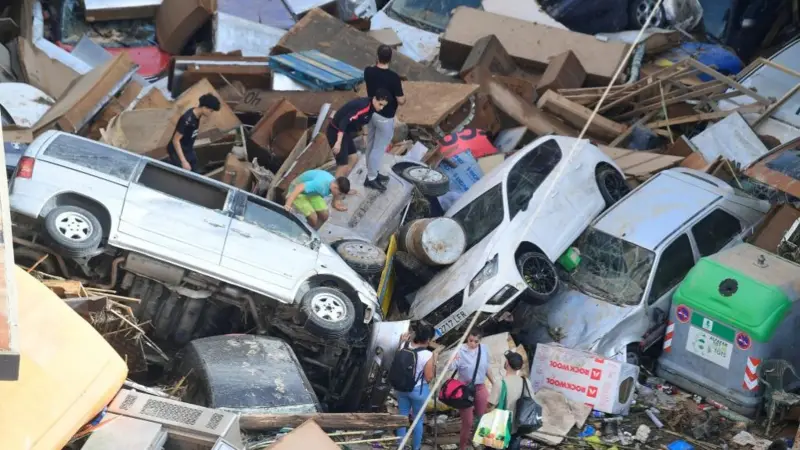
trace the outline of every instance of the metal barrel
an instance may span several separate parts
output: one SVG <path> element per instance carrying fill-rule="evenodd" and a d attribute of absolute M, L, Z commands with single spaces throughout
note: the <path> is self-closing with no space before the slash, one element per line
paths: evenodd
<path fill-rule="evenodd" d="M 458 222 L 450 218 L 428 218 L 413 221 L 403 226 L 400 230 L 398 239 L 401 249 L 407 252 L 425 264 L 432 266 L 439 266 L 452 264 L 461 256 L 465 249 L 466 239 L 464 231 Z"/>

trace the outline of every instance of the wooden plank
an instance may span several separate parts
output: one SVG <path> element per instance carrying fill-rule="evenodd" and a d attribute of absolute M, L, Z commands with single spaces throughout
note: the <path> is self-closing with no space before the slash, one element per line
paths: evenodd
<path fill-rule="evenodd" d="M 782 97 L 772 104 L 751 124 L 751 128 L 757 127 L 762 121 L 771 116 L 772 113 L 800 90 L 800 83 L 797 83 L 794 87 L 785 93 Z"/>
<path fill-rule="evenodd" d="M 367 34 L 355 29 L 320 9 L 312 9 L 286 33 L 272 50 L 272 54 L 294 53 L 310 50 L 318 50 L 333 58 L 358 68 L 366 67 L 375 64 L 376 50 L 381 43 Z M 434 69 L 416 62 L 398 52 L 393 55 L 392 68 L 402 77 L 409 80 L 422 81 L 453 82 L 453 79 L 441 74 Z"/>
<path fill-rule="evenodd" d="M 0 178 L 0 332 L 0 381 L 13 381 L 19 379 L 20 356 L 18 299 L 16 293 L 14 272 L 15 268 L 13 256 L 12 233 L 8 191 L 8 180 L 4 170 Z M 0 164 L 5 165 L 5 155 L 0 153 Z M 0 128 L 0 142 L 4 134 Z"/>
<path fill-rule="evenodd" d="M 550 112 L 563 119 L 568 123 L 579 129 L 583 128 L 589 119 L 592 113 L 590 109 L 569 100 L 553 91 L 548 91 L 537 101 L 537 106 L 544 111 Z M 597 114 L 589 125 L 587 132 L 593 135 L 605 137 L 611 139 L 615 138 L 627 130 L 625 126 Z"/>
<path fill-rule="evenodd" d="M 636 127 L 641 126 L 653 117 L 658 111 L 651 111 L 631 125 L 627 127 L 625 131 L 619 135 L 612 141 L 609 144 L 610 147 L 614 147 L 623 143 L 630 135 Z"/>
<path fill-rule="evenodd" d="M 616 120 L 622 120 L 637 116 L 642 113 L 661 109 L 665 106 L 683 102 L 687 100 L 697 98 L 712 93 L 716 91 L 725 89 L 725 85 L 715 84 L 705 88 L 694 90 L 690 92 L 668 100 L 655 102 L 646 106 L 638 107 L 631 111 L 616 116 Z"/>
<path fill-rule="evenodd" d="M 688 64 L 702 72 L 722 82 L 748 96 L 765 105 L 772 103 L 768 99 L 739 83 L 733 79 L 722 74 L 711 68 L 692 58 L 687 58 Z"/>
<path fill-rule="evenodd" d="M 455 111 L 462 105 L 479 89 L 479 85 L 469 84 L 439 83 L 431 82 L 404 82 L 403 87 L 406 103 L 398 108 L 397 115 L 398 119 L 406 124 L 427 127 L 435 126 Z M 366 87 L 362 85 L 357 93 L 362 96 L 366 96 Z"/>
<path fill-rule="evenodd" d="M 247 113 L 263 113 L 282 100 L 287 100 L 300 111 L 308 116 L 317 116 L 322 106 L 326 103 L 330 103 L 332 109 L 336 110 L 349 101 L 358 97 L 357 93 L 350 91 L 313 92 L 301 91 L 268 91 L 256 89 L 249 89 L 242 95 L 237 94 L 231 90 L 221 90 L 227 103 L 233 104 L 233 111 Z"/>
<path fill-rule="evenodd" d="M 534 71 L 541 71 L 545 70 L 550 58 L 570 50 L 574 52 L 587 74 L 590 83 L 608 83 L 626 55 L 630 45 L 619 42 L 603 42 L 592 36 L 565 30 L 561 30 L 519 19 L 461 6 L 454 9 L 444 34 L 440 37 L 441 45 L 439 57 L 445 68 L 460 69 L 472 48 L 479 39 L 492 34 L 496 35 L 503 46 L 521 68 Z"/>
<path fill-rule="evenodd" d="M 726 117 L 732 113 L 737 112 L 741 113 L 758 112 L 764 109 L 764 105 L 756 104 L 754 105 L 748 105 L 735 109 L 731 110 L 711 112 L 678 117 L 647 123 L 645 126 L 651 129 L 690 123 L 720 119 Z"/>
<path fill-rule="evenodd" d="M 241 414 L 239 423 L 242 430 L 251 431 L 257 431 L 284 428 L 285 427 L 294 428 L 298 427 L 308 420 L 312 420 L 323 429 L 342 430 L 377 430 L 398 428 L 408 425 L 408 417 L 400 415 L 381 413 L 319 413 L 302 415 L 284 414 Z"/>
<path fill-rule="evenodd" d="M 561 122 L 550 117 L 534 105 L 527 103 L 507 88 L 497 81 L 491 79 L 488 83 L 488 91 L 493 103 L 504 112 L 521 125 L 526 127 L 538 135 L 556 134 L 564 136 L 577 136 L 577 132 Z"/>
<path fill-rule="evenodd" d="M 670 155 L 666 155 L 645 151 L 635 151 L 604 146 L 600 146 L 600 149 L 614 161 L 622 170 L 626 175 L 636 177 L 648 177 L 663 170 L 677 166 L 684 158 Z"/>

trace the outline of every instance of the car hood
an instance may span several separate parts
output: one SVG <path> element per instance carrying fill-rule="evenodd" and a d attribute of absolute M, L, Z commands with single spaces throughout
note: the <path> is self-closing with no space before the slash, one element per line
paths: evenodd
<path fill-rule="evenodd" d="M 525 308 L 525 332 L 537 342 L 551 342 L 556 341 L 569 348 L 588 350 L 599 340 L 615 327 L 623 321 L 634 308 L 627 306 L 620 306 L 600 300 L 576 290 L 569 290 L 558 294 L 545 305 Z"/>
<path fill-rule="evenodd" d="M 417 291 L 410 312 L 410 317 L 419 320 L 437 308 L 444 302 L 465 288 L 472 279 L 485 264 L 495 254 L 488 254 L 488 250 L 494 246 L 494 239 L 497 233 L 496 229 L 459 258 L 456 262 L 438 273 L 430 282 Z"/>
<path fill-rule="evenodd" d="M 434 60 L 439 51 L 439 35 L 406 24 L 397 20 L 393 19 L 386 14 L 386 8 L 390 7 L 391 3 L 371 18 L 370 30 L 391 29 L 397 34 L 402 44 L 399 48 L 399 52 L 418 62 Z"/>

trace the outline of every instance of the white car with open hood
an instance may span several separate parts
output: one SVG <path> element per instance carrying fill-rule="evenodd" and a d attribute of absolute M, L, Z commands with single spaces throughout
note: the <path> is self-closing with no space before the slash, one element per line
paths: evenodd
<path fill-rule="evenodd" d="M 597 215 L 629 192 L 624 176 L 611 159 L 587 140 L 579 141 L 572 159 L 569 154 L 576 142 L 575 138 L 545 135 L 517 152 L 471 187 L 445 214 L 459 222 L 464 228 L 467 239 L 466 251 L 457 262 L 440 272 L 415 294 L 410 309 L 410 319 L 423 319 L 434 325 L 440 338 L 464 322 L 472 313 L 479 311 L 488 317 L 501 311 L 521 296 L 537 303 L 545 301 L 558 290 L 559 280 L 554 263 L 578 237 Z"/>

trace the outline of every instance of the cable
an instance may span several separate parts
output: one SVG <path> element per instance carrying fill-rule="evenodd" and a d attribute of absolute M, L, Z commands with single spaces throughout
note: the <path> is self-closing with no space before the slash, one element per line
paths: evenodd
<path fill-rule="evenodd" d="M 612 87 L 620 75 L 634 51 L 640 42 L 645 31 L 651 22 L 656 13 L 660 11 L 663 0 L 657 0 L 646 20 L 624 58 L 620 63 L 616 71 L 590 116 L 573 145 L 564 164 L 558 170 L 555 175 L 557 179 L 561 177 L 565 169 L 571 162 L 583 137 L 602 106 Z M 416 425 L 424 414 L 425 408 L 423 407 L 416 415 L 406 434 L 398 445 L 398 449 L 402 449 L 407 443 Z M 425 401 L 424 405 L 429 403 L 433 395 L 437 392 L 445 377 L 447 371 L 443 371 L 438 376 Z M 462 345 L 479 317 L 480 312 L 476 311 L 472 320 L 458 342 Z M 458 346 L 455 346 L 453 353 L 450 357 L 446 367 L 450 367 L 458 352 Z M 540 202 L 530 220 L 534 221 L 540 212 L 544 202 Z M 557 183 L 550 184 L 542 198 L 547 199 Z"/>

